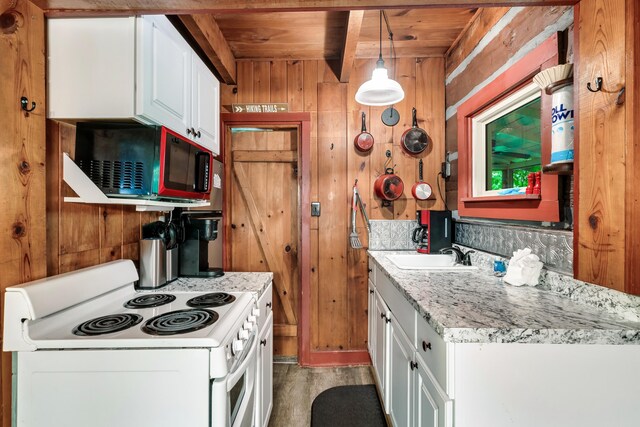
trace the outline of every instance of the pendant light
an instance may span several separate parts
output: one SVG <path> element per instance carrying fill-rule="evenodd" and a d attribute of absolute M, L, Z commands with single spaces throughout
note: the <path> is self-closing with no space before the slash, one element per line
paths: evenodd
<path fill-rule="evenodd" d="M 395 104 L 404 98 L 404 92 L 399 83 L 388 77 L 388 71 L 384 65 L 384 61 L 382 57 L 382 22 L 383 12 L 381 9 L 380 14 L 380 36 L 379 57 L 376 63 L 376 67 L 373 71 L 371 80 L 367 81 L 360 86 L 355 96 L 355 101 L 363 105 L 376 106 L 383 106 Z M 391 44 L 393 44 L 392 34 L 389 30 Z"/>

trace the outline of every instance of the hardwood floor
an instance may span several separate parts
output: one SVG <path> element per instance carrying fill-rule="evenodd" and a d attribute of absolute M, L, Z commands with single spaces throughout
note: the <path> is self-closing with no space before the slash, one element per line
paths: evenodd
<path fill-rule="evenodd" d="M 344 385 L 374 384 L 370 366 L 323 368 L 304 368 L 294 364 L 274 364 L 274 396 L 273 407 L 269 427 L 305 427 L 310 425 L 311 411 L 311 406 L 316 396 L 323 391 L 332 387 Z"/>

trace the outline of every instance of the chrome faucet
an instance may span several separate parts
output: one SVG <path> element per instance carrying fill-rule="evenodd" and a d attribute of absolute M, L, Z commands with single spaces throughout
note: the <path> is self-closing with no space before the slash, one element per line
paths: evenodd
<path fill-rule="evenodd" d="M 467 266 L 471 266 L 470 254 L 475 252 L 474 250 L 470 250 L 465 253 L 465 252 L 460 249 L 456 247 L 448 247 L 440 250 L 439 253 L 442 254 L 450 253 L 455 254 L 456 258 L 456 263 L 461 264 Z"/>

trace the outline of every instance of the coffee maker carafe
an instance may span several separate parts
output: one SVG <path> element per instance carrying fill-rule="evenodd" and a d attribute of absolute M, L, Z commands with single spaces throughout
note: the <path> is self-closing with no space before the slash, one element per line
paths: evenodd
<path fill-rule="evenodd" d="M 412 239 L 418 245 L 417 252 L 426 254 L 436 253 L 441 249 L 451 246 L 451 211 L 418 210 L 416 213 L 418 227 L 413 230 Z"/>
<path fill-rule="evenodd" d="M 179 248 L 179 272 L 180 276 L 189 277 L 219 277 L 224 275 L 222 268 L 211 268 L 209 265 L 209 242 L 217 239 L 218 235 L 218 226 L 222 218 L 220 212 L 208 211 L 189 211 L 181 213 L 181 221 L 184 232 L 184 236 Z"/>

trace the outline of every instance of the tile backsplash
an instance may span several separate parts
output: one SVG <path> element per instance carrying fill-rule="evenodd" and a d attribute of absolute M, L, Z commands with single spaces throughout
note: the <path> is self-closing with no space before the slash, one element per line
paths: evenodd
<path fill-rule="evenodd" d="M 369 237 L 369 250 L 412 250 L 417 248 L 417 244 L 412 241 L 412 232 L 417 226 L 417 222 L 413 220 L 370 220 L 371 233 Z"/>
<path fill-rule="evenodd" d="M 461 220 L 455 220 L 454 225 L 454 243 L 488 252 L 505 257 L 510 258 L 515 250 L 529 247 L 537 255 L 549 270 L 572 275 L 573 271 L 573 233 L 569 231 L 516 226 L 485 222 L 476 222 Z M 369 250 L 413 250 L 417 248 L 417 244 L 412 241 L 412 234 L 418 223 L 413 220 L 371 220 L 371 233 L 369 239 Z"/>
<path fill-rule="evenodd" d="M 454 237 L 455 243 L 503 256 L 510 258 L 516 250 L 528 247 L 539 257 L 547 269 L 567 274 L 573 274 L 573 233 L 569 231 L 505 225 L 493 223 L 475 222 L 467 222 L 463 220 L 456 220 L 455 225 Z"/>

